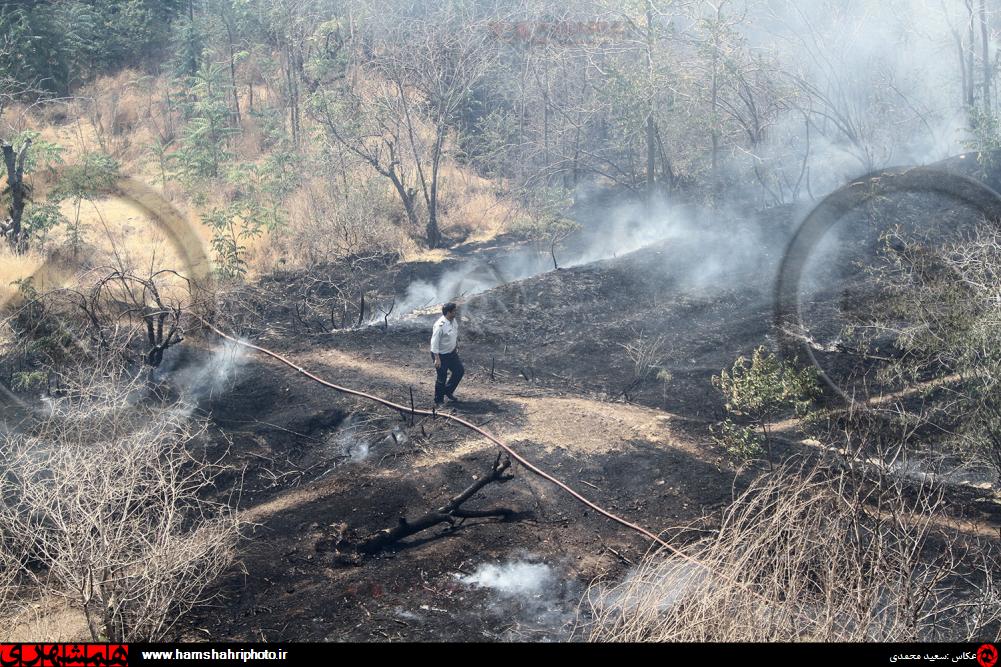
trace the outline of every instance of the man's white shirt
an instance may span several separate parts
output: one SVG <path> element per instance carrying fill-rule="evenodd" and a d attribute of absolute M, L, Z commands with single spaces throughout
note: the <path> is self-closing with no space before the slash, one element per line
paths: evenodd
<path fill-rule="evenodd" d="M 431 353 L 442 354 L 446 354 L 454 351 L 457 345 L 458 329 L 458 323 L 456 319 L 450 321 L 443 315 L 434 323 L 430 346 Z"/>

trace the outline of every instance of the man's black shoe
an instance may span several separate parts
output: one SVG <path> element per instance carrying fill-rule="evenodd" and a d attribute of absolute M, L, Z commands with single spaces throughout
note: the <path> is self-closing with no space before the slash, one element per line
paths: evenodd
<path fill-rule="evenodd" d="M 450 394 L 446 394 L 446 398 L 448 399 L 449 403 L 461 403 L 460 399 L 456 398 L 455 396 Z"/>
<path fill-rule="evenodd" d="M 434 402 L 434 406 L 437 408 L 439 408 L 443 405 L 444 401 L 442 400 L 435 400 Z"/>

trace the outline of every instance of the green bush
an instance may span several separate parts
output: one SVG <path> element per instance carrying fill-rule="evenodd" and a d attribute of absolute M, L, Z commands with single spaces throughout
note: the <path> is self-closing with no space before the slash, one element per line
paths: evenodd
<path fill-rule="evenodd" d="M 750 361 L 742 356 L 737 359 L 729 372 L 725 369 L 712 378 L 712 383 L 723 395 L 728 416 L 713 438 L 737 458 L 752 458 L 760 455 L 762 442 L 771 450 L 768 423 L 790 412 L 803 417 L 819 392 L 816 370 L 811 367 L 800 369 L 768 352 L 762 345 L 753 351 Z M 733 422 L 736 417 L 741 423 Z"/>
<path fill-rule="evenodd" d="M 730 456 L 739 460 L 748 460 L 759 458 L 764 452 L 763 446 L 764 438 L 762 434 L 758 432 L 754 426 L 740 425 L 728 418 L 715 427 L 710 429 L 713 434 L 713 439 L 716 443 L 725 448 Z"/>

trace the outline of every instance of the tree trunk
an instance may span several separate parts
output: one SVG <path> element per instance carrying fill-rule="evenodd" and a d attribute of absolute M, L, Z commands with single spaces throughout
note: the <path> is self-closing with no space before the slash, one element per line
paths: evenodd
<path fill-rule="evenodd" d="M 400 197 L 406 213 L 409 222 L 413 227 L 417 227 L 419 223 L 414 203 L 414 199 L 415 193 L 407 189 L 405 185 L 395 171 L 391 169 L 383 172 L 391 181 Z"/>
<path fill-rule="evenodd" d="M 9 210 L 9 220 L 5 223 L 0 223 L 0 230 L 6 236 L 13 251 L 17 253 L 23 252 L 27 247 L 22 228 L 22 218 L 27 199 L 27 191 L 24 182 L 24 170 L 26 158 L 32 141 L 28 138 L 20 151 L 16 152 L 11 144 L 3 143 L 2 150 L 11 200 Z"/>
<path fill-rule="evenodd" d="M 233 40 L 233 30 L 228 20 L 224 16 L 224 20 L 228 35 L 231 85 L 234 108 L 234 119 L 237 126 L 241 126 L 241 114 L 236 76 L 235 54 Z"/>
<path fill-rule="evenodd" d="M 990 91 L 992 72 L 992 67 L 989 55 L 989 35 L 987 17 L 985 4 L 986 0 L 980 0 L 979 13 L 980 22 L 982 47 L 983 88 L 983 107 L 985 115 L 990 115 L 991 111 L 991 106 Z"/>
<path fill-rule="evenodd" d="M 652 200 L 655 186 L 656 144 L 654 117 L 654 82 L 653 51 L 654 37 L 653 33 L 652 0 L 647 0 L 646 7 L 646 23 L 648 82 L 648 98 L 646 125 L 647 162 L 646 167 L 646 185 L 648 201 Z"/>
<path fill-rule="evenodd" d="M 975 60 L 974 56 L 975 50 L 975 32 L 974 28 L 975 22 L 974 9 L 972 4 L 973 0 L 966 0 L 966 6 L 969 14 L 968 33 L 969 44 L 967 46 L 967 70 L 971 77 L 969 87 L 967 93 L 967 106 L 972 112 L 975 104 L 975 84 L 974 80 L 975 66 Z"/>
<path fill-rule="evenodd" d="M 429 212 L 427 227 L 427 239 L 429 248 L 435 248 L 439 247 L 442 241 L 441 233 L 438 225 L 437 214 L 437 205 L 439 170 L 442 145 L 444 138 L 444 128 L 440 126 L 433 156 L 432 171 L 428 204 Z"/>

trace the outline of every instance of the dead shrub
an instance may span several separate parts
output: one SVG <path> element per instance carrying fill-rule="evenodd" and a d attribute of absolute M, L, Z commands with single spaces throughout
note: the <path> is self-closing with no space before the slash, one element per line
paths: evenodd
<path fill-rule="evenodd" d="M 633 362 L 632 375 L 633 380 L 640 381 L 648 379 L 657 373 L 666 356 L 667 339 L 666 335 L 648 336 L 641 332 L 629 343 L 619 344 L 624 350 L 629 358 Z"/>
<path fill-rule="evenodd" d="M 788 467 L 758 478 L 723 514 L 719 530 L 685 549 L 695 563 L 662 550 L 651 554 L 621 583 L 610 587 L 594 584 L 584 598 L 578 630 L 594 641 L 973 641 L 995 626 L 1001 613 L 1001 599 L 992 579 L 999 566 L 994 547 L 950 528 L 942 516 L 942 496 L 927 486 L 916 490 L 889 478 L 862 482 L 846 473 L 820 468 L 806 472 Z"/>
<path fill-rule="evenodd" d="M 93 641 L 157 640 L 165 637 L 178 618 L 202 599 L 208 586 L 232 563 L 238 532 L 236 518 L 226 503 L 209 500 L 207 492 L 221 468 L 191 453 L 205 426 L 189 418 L 181 406 L 163 407 L 159 402 L 143 400 L 142 383 L 111 383 L 90 381 L 67 389 L 65 397 L 49 401 L 48 414 L 25 428 L 2 436 L 0 523 L 12 538 L 0 544 L 7 559 L 21 551 L 32 556 L 40 588 L 68 599 L 85 617 Z"/>
<path fill-rule="evenodd" d="M 18 605 L 21 579 L 24 575 L 23 565 L 28 557 L 23 548 L 23 539 L 14 533 L 12 527 L 5 524 L 0 524 L 0 619 L 7 619 L 17 615 L 20 605 Z"/>

